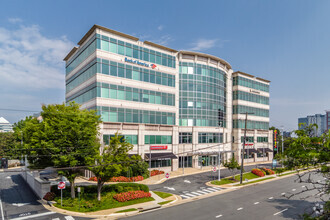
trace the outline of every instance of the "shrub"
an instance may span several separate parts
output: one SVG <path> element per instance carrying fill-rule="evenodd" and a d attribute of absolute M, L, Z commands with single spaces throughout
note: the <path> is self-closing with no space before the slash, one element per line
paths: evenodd
<path fill-rule="evenodd" d="M 136 199 L 145 198 L 151 197 L 151 193 L 142 191 L 130 191 L 128 192 L 120 193 L 113 196 L 114 199 L 120 202 L 124 202 Z"/>
<path fill-rule="evenodd" d="M 151 176 L 160 175 L 160 174 L 164 174 L 164 171 L 156 170 L 152 170 L 151 172 Z"/>
<path fill-rule="evenodd" d="M 261 171 L 263 170 L 257 169 L 252 169 L 251 173 L 252 173 L 260 177 L 262 177 L 266 175 Z"/>
<path fill-rule="evenodd" d="M 56 195 L 55 193 L 51 192 L 47 192 L 43 198 L 44 199 L 47 201 L 53 201 Z"/>
<path fill-rule="evenodd" d="M 89 181 L 97 181 L 97 177 L 93 176 L 95 177 L 91 177 L 90 176 Z"/>
<path fill-rule="evenodd" d="M 267 175 L 272 175 L 276 173 L 272 170 L 267 168 L 262 168 L 262 169 L 266 174 Z"/>

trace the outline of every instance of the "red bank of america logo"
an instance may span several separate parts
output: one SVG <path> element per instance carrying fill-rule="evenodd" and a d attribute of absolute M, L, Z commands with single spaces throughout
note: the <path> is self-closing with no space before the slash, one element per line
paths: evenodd
<path fill-rule="evenodd" d="M 151 65 L 152 69 L 156 69 L 154 68 L 158 67 L 154 64 Z"/>

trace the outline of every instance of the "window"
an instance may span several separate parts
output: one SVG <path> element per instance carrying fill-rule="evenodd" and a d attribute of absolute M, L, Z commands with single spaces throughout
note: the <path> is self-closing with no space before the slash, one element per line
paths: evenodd
<path fill-rule="evenodd" d="M 156 135 L 145 135 L 145 144 L 172 144 L 172 136 Z"/>
<path fill-rule="evenodd" d="M 186 143 L 192 143 L 192 133 L 179 133 L 179 144 Z"/>
<path fill-rule="evenodd" d="M 223 134 L 221 133 L 198 133 L 198 142 L 201 143 L 223 143 Z"/>

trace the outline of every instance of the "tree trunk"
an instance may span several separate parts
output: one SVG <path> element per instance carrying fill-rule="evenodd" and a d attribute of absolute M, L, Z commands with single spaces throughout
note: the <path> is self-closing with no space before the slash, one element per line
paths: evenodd
<path fill-rule="evenodd" d="M 97 197 L 98 201 L 101 201 L 101 192 L 103 184 L 104 183 L 102 183 L 98 181 L 97 188 Z"/>
<path fill-rule="evenodd" d="M 71 194 L 71 198 L 75 198 L 75 184 L 73 179 L 72 183 L 70 180 Z"/>

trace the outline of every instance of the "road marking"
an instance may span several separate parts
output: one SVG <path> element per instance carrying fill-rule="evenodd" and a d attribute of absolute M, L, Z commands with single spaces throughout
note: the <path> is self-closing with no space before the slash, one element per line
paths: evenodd
<path fill-rule="evenodd" d="M 214 217 L 218 218 L 223 216 L 221 215 L 221 213 L 220 215 Z"/>
<path fill-rule="evenodd" d="M 241 207 L 236 210 L 242 210 L 244 208 Z"/>
<path fill-rule="evenodd" d="M 188 180 L 184 180 L 185 183 L 192 183 Z"/>
<path fill-rule="evenodd" d="M 19 207 L 26 205 L 31 203 L 14 203 L 11 205 Z"/>
<path fill-rule="evenodd" d="M 2 219 L 4 220 L 4 214 L 2 204 L 1 197 L 0 197 L 0 201 L 1 215 Z M 1 195 L 1 189 L 0 191 L 0 195 Z"/>
<path fill-rule="evenodd" d="M 195 194 L 199 196 L 203 195 L 195 192 L 191 192 L 189 193 Z"/>
<path fill-rule="evenodd" d="M 43 213 L 32 215 L 21 217 L 15 218 L 10 220 L 21 220 L 35 218 L 37 217 L 49 215 L 56 214 L 56 212 L 45 212 L 47 213 Z"/>
<path fill-rule="evenodd" d="M 281 193 L 282 197 L 283 196 L 287 193 Z"/>
<path fill-rule="evenodd" d="M 270 200 L 274 198 L 273 197 L 269 197 Z"/>
<path fill-rule="evenodd" d="M 204 189 L 202 190 L 209 193 L 213 193 L 214 192 L 206 189 Z"/>
<path fill-rule="evenodd" d="M 60 218 L 54 218 L 56 219 L 51 219 L 54 220 L 60 220 Z"/>
<path fill-rule="evenodd" d="M 307 186 L 303 185 L 302 188 L 305 188 Z"/>
<path fill-rule="evenodd" d="M 204 194 L 208 194 L 209 193 L 205 192 L 199 190 L 196 192 Z"/>
<path fill-rule="evenodd" d="M 257 205 L 255 204 L 259 204 L 259 202 L 255 202 L 254 204 Z"/>
<path fill-rule="evenodd" d="M 274 214 L 275 215 L 277 215 L 289 209 L 287 208 L 283 210 Z"/>
<path fill-rule="evenodd" d="M 182 197 L 191 198 L 189 196 L 183 195 L 179 195 Z"/>
<path fill-rule="evenodd" d="M 208 188 L 207 187 L 208 190 L 216 192 L 219 191 L 218 189 Z"/>
<path fill-rule="evenodd" d="M 189 194 L 191 193 L 187 193 L 185 194 L 191 197 L 195 197 L 197 195 Z"/>
<path fill-rule="evenodd" d="M 167 187 L 163 187 L 169 190 L 171 190 L 175 191 L 175 188 Z"/>
<path fill-rule="evenodd" d="M 11 179 L 11 176 L 7 176 L 6 179 Z"/>
<path fill-rule="evenodd" d="M 65 216 L 65 219 L 68 220 L 73 220 L 75 219 L 71 216 Z"/>
<path fill-rule="evenodd" d="M 292 191 L 296 191 L 296 189 L 292 189 Z"/>

